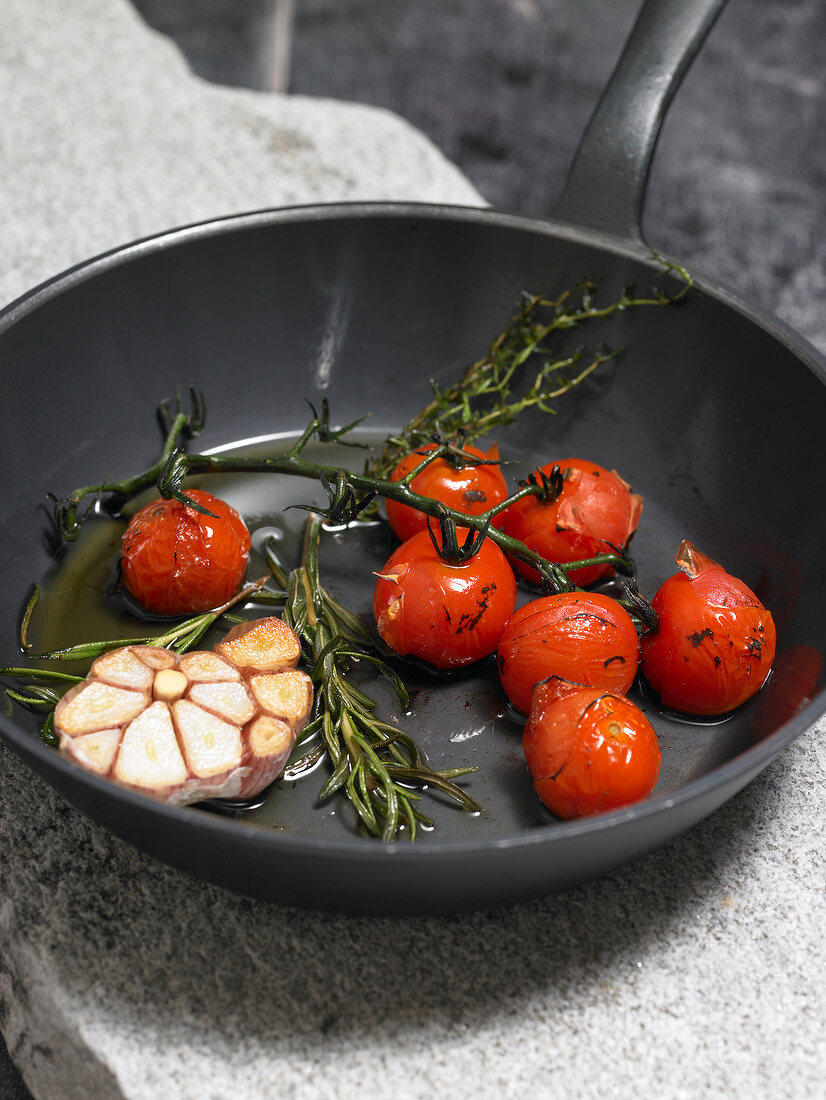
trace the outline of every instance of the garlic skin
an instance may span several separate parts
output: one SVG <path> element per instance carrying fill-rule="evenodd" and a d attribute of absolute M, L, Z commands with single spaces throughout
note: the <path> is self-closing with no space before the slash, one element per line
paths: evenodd
<path fill-rule="evenodd" d="M 313 687 L 309 676 L 296 668 L 301 646 L 293 630 L 278 618 L 266 618 L 232 629 L 214 651 L 193 651 L 180 655 L 159 647 L 131 645 L 106 653 L 94 662 L 86 679 L 68 692 L 56 707 L 54 723 L 61 753 L 90 772 L 175 806 L 217 797 L 248 798 L 260 792 L 280 775 L 313 706 Z"/>

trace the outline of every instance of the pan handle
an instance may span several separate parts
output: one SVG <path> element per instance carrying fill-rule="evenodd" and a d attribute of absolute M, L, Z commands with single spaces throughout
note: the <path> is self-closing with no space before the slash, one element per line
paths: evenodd
<path fill-rule="evenodd" d="M 663 119 L 673 95 L 727 0 L 645 0 L 623 52 L 583 136 L 554 214 L 555 219 L 618 237 L 630 243 L 644 245 L 640 224 L 649 169 Z"/>

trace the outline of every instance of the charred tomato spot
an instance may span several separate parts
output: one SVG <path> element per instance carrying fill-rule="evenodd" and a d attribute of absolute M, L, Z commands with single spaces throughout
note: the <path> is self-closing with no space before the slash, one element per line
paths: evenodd
<path fill-rule="evenodd" d="M 486 494 L 480 490 L 469 489 L 462 492 L 462 498 L 467 504 L 478 503 L 482 503 L 486 502 L 487 498 Z"/>
<path fill-rule="evenodd" d="M 618 654 L 606 659 L 603 663 L 603 667 L 607 667 L 616 662 L 623 664 L 625 664 L 625 658 L 622 654 Z"/>
<path fill-rule="evenodd" d="M 714 634 L 711 628 L 707 627 L 700 631 L 699 631 L 687 636 L 687 640 L 690 641 L 691 645 L 696 648 L 702 643 L 705 638 L 712 640 L 714 639 Z"/>
<path fill-rule="evenodd" d="M 476 627 L 489 605 L 486 599 L 478 602 L 477 606 L 479 609 L 476 614 L 472 616 L 466 613 L 461 616 L 456 632 L 456 634 L 460 634 L 465 630 L 471 631 Z"/>

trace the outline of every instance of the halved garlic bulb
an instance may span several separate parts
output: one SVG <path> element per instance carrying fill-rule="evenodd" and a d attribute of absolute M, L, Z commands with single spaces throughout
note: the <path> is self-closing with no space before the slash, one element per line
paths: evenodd
<path fill-rule="evenodd" d="M 159 647 L 131 645 L 110 652 L 95 660 L 86 679 L 66 693 L 54 712 L 61 752 L 91 772 L 178 806 L 211 797 L 249 798 L 258 793 L 282 772 L 296 739 L 306 723 L 313 704 L 313 688 L 309 676 L 295 668 L 302 647 L 295 633 L 279 618 L 265 618 L 232 629 L 214 651 L 193 651 L 180 655 Z"/>

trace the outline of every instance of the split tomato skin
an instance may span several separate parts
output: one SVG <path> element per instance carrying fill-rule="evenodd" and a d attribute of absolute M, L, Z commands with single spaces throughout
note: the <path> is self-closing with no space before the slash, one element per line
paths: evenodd
<path fill-rule="evenodd" d="M 772 617 L 750 588 L 688 542 L 682 542 L 676 561 L 681 570 L 662 584 L 651 603 L 659 619 L 659 630 L 644 635 L 641 642 L 641 671 L 666 708 L 693 715 L 714 715 L 728 712 L 743 704 L 759 690 L 770 672 L 776 649 L 776 630 Z"/>
<path fill-rule="evenodd" d="M 497 649 L 499 676 L 505 693 L 516 708 L 523 713 L 529 713 L 533 687 L 538 682 L 553 676 L 622 694 L 627 693 L 635 678 L 638 666 L 639 642 L 636 628 L 629 614 L 618 602 L 601 593 L 571 592 L 541 597 L 519 608 L 505 625 Z"/>
<path fill-rule="evenodd" d="M 207 492 L 195 489 L 186 494 L 215 515 L 205 515 L 173 499 L 159 499 L 145 506 L 131 520 L 122 539 L 121 576 L 123 587 L 148 611 L 158 614 L 173 615 L 206 611 L 221 605 L 233 597 L 243 583 L 250 547 L 249 531 L 237 511 L 225 502 Z"/>
<path fill-rule="evenodd" d="M 505 500 L 509 494 L 504 476 L 499 465 L 485 465 L 457 467 L 443 457 L 435 460 L 411 481 L 410 488 L 418 494 L 436 499 L 459 512 L 470 515 L 480 515 Z M 398 538 L 403 541 L 426 529 L 429 517 L 424 512 L 388 498 L 384 503 L 388 522 Z M 400 461 L 390 476 L 390 481 L 398 481 L 423 462 L 428 452 L 435 450 L 435 444 L 429 444 L 408 455 Z M 466 446 L 462 449 L 479 458 L 480 462 L 498 459 L 498 450 L 495 445 L 486 453 L 473 446 Z M 498 526 L 500 521 L 495 517 L 493 526 Z"/>
<path fill-rule="evenodd" d="M 434 546 L 428 531 L 421 531 L 401 545 L 391 556 L 379 574 L 374 591 L 373 609 L 378 631 L 388 646 L 401 656 L 415 657 L 441 669 L 459 668 L 490 656 L 495 650 L 504 625 L 514 610 L 516 598 L 516 580 L 507 558 L 491 540 L 485 538 L 479 551 L 466 562 L 452 564 L 443 560 Z"/>
<path fill-rule="evenodd" d="M 639 707 L 626 697 L 598 689 L 569 684 L 553 679 L 535 688 L 530 717 L 523 734 L 523 748 L 535 791 L 543 804 L 556 816 L 565 820 L 590 816 L 634 804 L 647 798 L 656 786 L 661 764 L 661 753 L 656 735 L 650 723 Z"/>
<path fill-rule="evenodd" d="M 631 492 L 630 487 L 618 474 L 588 460 L 568 458 L 538 468 L 550 477 L 557 466 L 563 475 L 561 490 L 555 500 L 544 502 L 537 496 L 527 496 L 509 506 L 503 514 L 503 529 L 506 534 L 519 540 L 548 560 L 560 563 L 572 562 L 611 552 L 615 548 L 624 549 L 637 527 L 643 505 L 642 497 Z M 614 573 L 611 565 L 595 565 L 571 571 L 568 576 L 577 586 L 586 586 Z M 517 569 L 528 580 L 538 584 L 541 579 L 537 571 L 525 563 L 517 561 Z"/>

